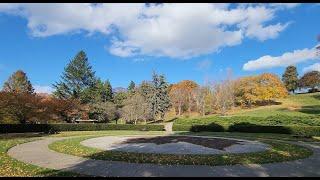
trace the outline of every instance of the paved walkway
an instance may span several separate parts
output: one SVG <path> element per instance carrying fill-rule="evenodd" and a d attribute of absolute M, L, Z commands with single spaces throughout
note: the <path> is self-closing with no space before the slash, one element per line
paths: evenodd
<path fill-rule="evenodd" d="M 167 165 L 145 164 L 130 163 L 110 161 L 94 160 L 60 153 L 53 151 L 48 148 L 48 145 L 55 141 L 64 139 L 66 138 L 44 138 L 44 139 L 23 144 L 15 146 L 8 151 L 9 155 L 21 161 L 47 168 L 69 171 L 95 176 L 120 176 L 124 177 L 139 176 L 185 176 L 183 177 L 196 176 L 257 176 L 261 177 L 272 176 L 320 176 L 320 146 L 303 143 L 297 143 L 310 148 L 314 151 L 314 154 L 308 158 L 300 160 L 279 163 L 242 165 L 224 166 L 205 166 L 183 165 Z"/>

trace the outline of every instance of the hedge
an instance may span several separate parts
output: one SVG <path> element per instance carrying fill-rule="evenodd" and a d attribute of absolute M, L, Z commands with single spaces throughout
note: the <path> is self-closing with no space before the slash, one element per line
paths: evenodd
<path fill-rule="evenodd" d="M 109 130 L 130 130 L 151 131 L 163 131 L 165 126 L 161 125 L 140 125 L 118 124 L 105 124 L 99 123 L 97 124 L 0 124 L 0 133 L 14 133 L 35 132 L 39 132 L 60 131 L 88 131 Z"/>
<path fill-rule="evenodd" d="M 320 136 L 320 126 L 266 126 L 262 125 L 246 124 L 235 124 L 237 125 L 233 125 L 229 126 L 228 131 L 231 132 L 239 132 L 258 133 L 273 133 L 286 134 L 290 134 L 300 136 Z"/>
<path fill-rule="evenodd" d="M 286 134 L 290 134 L 300 136 L 320 136 L 320 126 L 274 126 L 258 125 L 246 123 L 238 123 L 240 124 L 235 124 L 228 126 L 223 126 L 215 124 L 203 125 L 173 125 L 173 131 L 185 131 L 198 132 L 202 131 L 217 132 L 236 132 L 257 133 L 271 133 Z"/>

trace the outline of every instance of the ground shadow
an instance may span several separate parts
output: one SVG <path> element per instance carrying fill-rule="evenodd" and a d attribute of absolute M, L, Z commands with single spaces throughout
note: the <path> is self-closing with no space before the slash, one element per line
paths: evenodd
<path fill-rule="evenodd" d="M 235 140 L 230 140 L 215 138 L 206 138 L 198 137 L 178 136 L 155 136 L 157 137 L 136 138 L 128 139 L 120 144 L 143 143 L 153 143 L 158 145 L 163 144 L 172 143 L 185 142 L 202 146 L 215 149 L 224 150 L 224 148 L 228 147 L 232 145 L 237 144 L 240 142 Z"/>
<path fill-rule="evenodd" d="M 316 105 L 312 106 L 302 106 L 301 109 L 298 110 L 298 111 L 303 113 L 315 115 L 319 115 L 320 113 L 320 105 Z M 320 98 L 320 95 L 319 96 Z"/>

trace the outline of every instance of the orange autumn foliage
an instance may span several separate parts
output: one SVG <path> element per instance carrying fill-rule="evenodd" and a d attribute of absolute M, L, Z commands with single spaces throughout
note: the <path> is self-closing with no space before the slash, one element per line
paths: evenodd
<path fill-rule="evenodd" d="M 288 92 L 285 87 L 282 83 L 280 79 L 276 75 L 268 73 L 266 73 L 256 76 L 251 76 L 240 78 L 239 79 L 235 81 L 235 92 L 236 102 L 241 105 L 244 106 L 249 106 L 257 104 L 268 104 L 274 101 L 279 98 L 283 98 L 287 97 L 288 93 Z"/>

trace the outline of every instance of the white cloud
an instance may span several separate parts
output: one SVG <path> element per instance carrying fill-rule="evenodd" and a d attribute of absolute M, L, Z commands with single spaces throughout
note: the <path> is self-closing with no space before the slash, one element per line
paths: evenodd
<path fill-rule="evenodd" d="M 207 70 L 211 67 L 212 63 L 212 61 L 208 59 L 206 59 L 201 61 L 197 64 L 197 68 L 200 70 Z"/>
<path fill-rule="evenodd" d="M 303 73 L 309 72 L 312 71 L 320 71 L 320 63 L 315 63 L 315 64 L 308 66 L 304 68 L 303 69 Z"/>
<path fill-rule="evenodd" d="M 289 24 L 278 22 L 271 23 L 270 21 L 275 19 L 275 14 L 278 10 L 284 8 L 278 8 L 280 5 L 256 4 L 238 5 L 232 7 L 228 4 L 186 4 L 162 4 L 158 5 L 152 4 L 149 7 L 144 4 L 99 4 L 95 5 L 88 3 L 81 4 L 0 4 L 0 12 L 17 15 L 27 19 L 27 25 L 30 30 L 31 35 L 37 37 L 44 37 L 62 34 L 84 32 L 90 34 L 98 32 L 104 34 L 112 39 L 111 43 L 107 48 L 110 53 L 122 57 L 130 57 L 139 55 L 158 56 L 166 56 L 174 58 L 188 58 L 205 54 L 216 52 L 225 47 L 230 47 L 241 44 L 244 38 L 250 38 L 257 39 L 261 41 L 276 38 L 280 32 L 286 29 Z M 281 5 L 290 8 L 298 5 Z"/>
<path fill-rule="evenodd" d="M 34 85 L 33 87 L 36 93 L 46 93 L 51 94 L 53 92 L 53 88 L 49 86 Z"/>
<path fill-rule="evenodd" d="M 292 65 L 306 61 L 316 59 L 316 53 L 315 48 L 310 48 L 312 49 L 304 48 L 306 49 L 299 50 L 295 50 L 292 52 L 287 52 L 283 54 L 280 56 L 271 56 L 269 55 L 263 56 L 257 59 L 248 61 L 248 62 L 243 65 L 243 70 L 252 71 L 250 70 L 266 69 L 276 67 L 284 67 L 290 65 Z"/>

